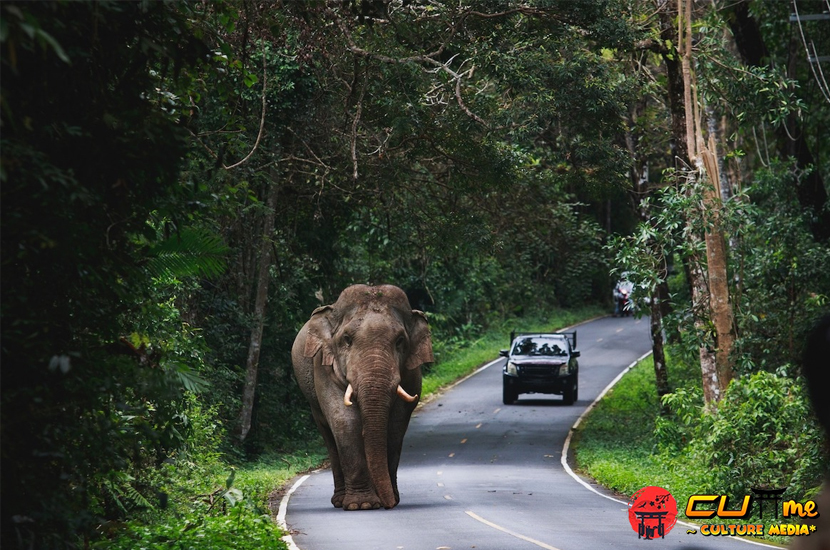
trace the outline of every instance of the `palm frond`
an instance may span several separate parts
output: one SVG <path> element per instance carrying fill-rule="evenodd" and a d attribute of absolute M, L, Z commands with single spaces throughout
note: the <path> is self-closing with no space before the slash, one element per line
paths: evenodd
<path fill-rule="evenodd" d="M 226 257 L 230 249 L 226 246 L 221 237 L 206 230 L 188 228 L 181 231 L 162 242 L 150 248 L 149 255 L 149 261 L 145 264 L 145 268 L 152 277 L 161 278 L 177 278 L 193 276 L 201 276 L 211 278 L 221 275 L 227 267 Z"/>

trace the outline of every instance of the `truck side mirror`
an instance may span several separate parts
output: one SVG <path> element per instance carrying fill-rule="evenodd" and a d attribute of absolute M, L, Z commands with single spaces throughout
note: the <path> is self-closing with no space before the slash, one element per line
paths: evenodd
<path fill-rule="evenodd" d="M 499 351 L 499 356 L 502 357 L 508 357 L 509 355 L 509 350 L 505 349 L 503 349 Z"/>
<path fill-rule="evenodd" d="M 581 352 L 577 350 L 573 350 L 572 353 L 572 357 L 576 358 L 581 356 Z"/>

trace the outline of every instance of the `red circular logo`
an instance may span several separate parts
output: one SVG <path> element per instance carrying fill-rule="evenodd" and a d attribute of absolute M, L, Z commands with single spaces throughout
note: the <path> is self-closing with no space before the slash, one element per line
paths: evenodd
<path fill-rule="evenodd" d="M 638 538 L 647 539 L 664 538 L 676 523 L 677 509 L 676 501 L 668 491 L 660 487 L 650 486 L 641 489 L 632 496 L 628 503 L 629 521 L 634 531 L 638 533 Z"/>

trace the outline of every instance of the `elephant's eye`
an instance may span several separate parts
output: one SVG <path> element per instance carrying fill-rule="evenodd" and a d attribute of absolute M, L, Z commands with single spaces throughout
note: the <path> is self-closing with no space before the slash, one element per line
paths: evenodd
<path fill-rule="evenodd" d="M 402 352 L 405 350 L 406 344 L 406 340 L 403 336 L 399 336 L 396 342 L 396 346 L 399 351 Z"/>
<path fill-rule="evenodd" d="M 348 347 L 350 347 L 352 344 L 353 343 L 352 338 L 350 335 L 346 334 L 344 334 L 343 339 L 344 344 Z"/>

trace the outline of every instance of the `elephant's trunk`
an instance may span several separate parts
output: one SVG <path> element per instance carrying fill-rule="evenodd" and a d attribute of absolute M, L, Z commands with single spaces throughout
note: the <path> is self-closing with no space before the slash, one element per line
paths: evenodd
<path fill-rule="evenodd" d="M 398 384 L 389 385 L 386 381 L 374 379 L 357 387 L 356 393 L 362 421 L 365 453 L 370 480 L 383 506 L 388 509 L 392 508 L 397 504 L 389 471 L 388 456 L 388 422 L 394 389 Z"/>

